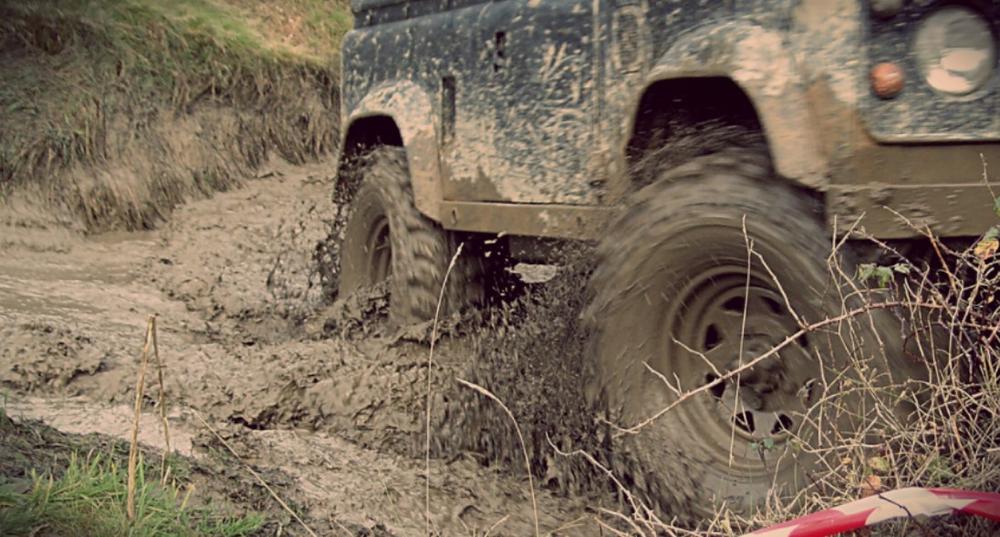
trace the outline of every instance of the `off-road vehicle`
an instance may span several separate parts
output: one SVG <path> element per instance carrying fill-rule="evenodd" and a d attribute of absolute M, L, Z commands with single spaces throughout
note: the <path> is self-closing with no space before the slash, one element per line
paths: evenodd
<path fill-rule="evenodd" d="M 393 322 L 421 321 L 433 316 L 455 246 L 470 234 L 499 238 L 509 259 L 540 258 L 552 239 L 598 243 L 587 311 L 592 340 L 586 357 L 587 393 L 622 428 L 662 414 L 622 442 L 622 452 L 642 470 L 632 479 L 666 505 L 711 506 L 724 502 L 743 512 L 762 505 L 769 493 L 788 494 L 807 486 L 811 457 L 796 450 L 791 438 L 817 435 L 840 425 L 803 420 L 803 409 L 817 403 L 814 382 L 867 344 L 880 346 L 881 367 L 865 375 L 899 378 L 921 373 L 902 351 L 899 324 L 875 311 L 864 324 L 873 334 L 803 335 L 742 376 L 739 388 L 729 379 L 663 413 L 682 391 L 716 381 L 724 372 L 782 342 L 806 325 L 845 311 L 845 298 L 830 282 L 831 245 L 862 234 L 903 248 L 928 229 L 945 238 L 976 237 L 993 222 L 992 201 L 983 179 L 984 163 L 1000 170 L 1000 90 L 997 55 L 1000 3 L 988 0 L 494 0 L 353 0 L 354 28 L 344 39 L 342 55 L 342 146 L 337 197 L 345 206 L 340 292 L 388 279 Z M 446 307 L 458 307 L 481 296 L 482 265 L 463 263 L 460 256 L 445 298 Z M 848 274 L 866 250 L 850 239 L 838 247 L 837 265 Z"/>

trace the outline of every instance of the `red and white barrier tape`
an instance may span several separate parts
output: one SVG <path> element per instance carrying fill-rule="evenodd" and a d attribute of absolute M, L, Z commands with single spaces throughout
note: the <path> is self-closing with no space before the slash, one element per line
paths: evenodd
<path fill-rule="evenodd" d="M 1000 494 L 941 488 L 928 488 L 910 487 L 878 494 L 752 532 L 743 537 L 826 537 L 876 524 L 890 519 L 921 516 L 929 517 L 952 514 L 969 514 L 1000 521 Z"/>

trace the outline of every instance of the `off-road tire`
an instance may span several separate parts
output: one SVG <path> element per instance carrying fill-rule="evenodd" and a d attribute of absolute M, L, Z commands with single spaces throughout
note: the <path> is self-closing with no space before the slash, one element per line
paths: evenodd
<path fill-rule="evenodd" d="M 682 302 L 703 276 L 716 283 L 727 276 L 704 276 L 731 263 L 745 274 L 748 261 L 744 222 L 755 252 L 760 253 L 777 276 L 796 311 L 807 322 L 815 322 L 843 311 L 843 305 L 828 273 L 829 241 L 818 200 L 774 178 L 767 154 L 748 149 L 735 149 L 701 157 L 664 173 L 659 180 L 634 194 L 626 211 L 598 247 L 596 267 L 590 282 L 591 301 L 582 318 L 593 334 L 585 359 L 585 388 L 589 401 L 614 424 L 631 428 L 677 399 L 645 366 L 646 362 L 671 382 L 684 377 L 683 392 L 706 384 L 692 364 L 695 359 L 680 355 L 672 328 L 683 324 L 674 321 L 698 310 Z M 634 434 L 614 434 L 613 454 L 637 491 L 672 515 L 703 517 L 724 502 L 738 512 L 748 513 L 762 506 L 769 493 L 787 494 L 807 485 L 806 473 L 817 461 L 784 445 L 782 460 L 774 463 L 773 480 L 736 478 L 713 458 L 716 445 L 698 434 L 708 430 L 692 401 L 712 395 L 705 393 L 684 402 Z M 900 356 L 896 318 L 877 311 L 870 322 L 881 332 L 885 356 Z M 849 361 L 844 349 L 835 344 L 822 348 L 826 370 L 843 369 Z M 788 359 L 790 364 L 809 359 L 807 351 Z M 895 372 L 912 371 L 912 364 L 894 364 Z M 752 275 L 764 270 L 754 257 Z M 737 437 L 735 450 L 744 451 L 744 443 Z M 810 435 L 804 426 L 796 432 L 807 439 Z M 878 368 L 882 373 L 893 370 L 885 362 Z M 810 345 L 825 345 L 818 335 Z M 740 331 L 737 339 L 747 338 L 747 331 Z M 845 271 L 851 271 L 850 262 L 844 259 Z M 696 403 L 710 409 L 712 402 Z"/>
<path fill-rule="evenodd" d="M 380 278 L 389 277 L 389 316 L 391 325 L 400 326 L 427 321 L 434 318 L 443 282 L 457 247 L 449 233 L 419 211 L 415 205 L 405 151 L 397 147 L 379 147 L 366 156 L 360 170 L 360 183 L 350 203 L 350 208 L 346 217 L 339 250 L 340 258 L 338 296 L 346 296 L 362 287 L 376 284 Z M 481 301 L 482 297 L 478 260 L 462 255 L 457 260 L 448 278 L 441 311 L 442 316 L 454 312 L 469 304 Z M 373 245 L 371 234 L 380 218 L 388 223 L 388 241 L 391 248 L 391 268 L 386 275 L 368 263 Z"/>

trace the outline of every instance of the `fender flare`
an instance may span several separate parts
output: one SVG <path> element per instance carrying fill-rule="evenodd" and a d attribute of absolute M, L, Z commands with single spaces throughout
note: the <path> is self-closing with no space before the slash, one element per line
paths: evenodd
<path fill-rule="evenodd" d="M 792 53 L 788 50 L 780 33 L 746 21 L 735 21 L 696 29 L 683 35 L 654 64 L 646 76 L 644 89 L 658 82 L 677 78 L 728 77 L 747 94 L 761 121 L 777 173 L 811 188 L 822 189 L 827 182 L 828 161 L 809 104 L 802 77 Z M 630 133 L 635 124 L 629 126 Z"/>
<path fill-rule="evenodd" d="M 348 148 L 344 147 L 349 130 L 358 120 L 375 116 L 386 116 L 392 119 L 399 131 L 407 157 L 415 203 L 419 211 L 434 220 L 439 221 L 439 208 L 441 200 L 441 174 L 437 136 L 437 120 L 431 98 L 423 88 L 410 81 L 397 81 L 377 86 L 366 94 L 349 113 L 341 142 L 341 166 Z"/>

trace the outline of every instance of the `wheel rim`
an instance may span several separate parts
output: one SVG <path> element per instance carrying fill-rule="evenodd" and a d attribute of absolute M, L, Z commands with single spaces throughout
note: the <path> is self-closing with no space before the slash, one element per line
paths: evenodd
<path fill-rule="evenodd" d="M 371 278 L 372 284 L 387 280 L 392 273 L 392 252 L 389 221 L 387 217 L 383 216 L 373 222 L 369 231 L 366 243 L 366 269 Z"/>
<path fill-rule="evenodd" d="M 690 432 L 706 448 L 703 455 L 710 468 L 720 476 L 736 476 L 749 481 L 772 477 L 778 459 L 803 421 L 803 415 L 813 401 L 812 384 L 818 375 L 808 339 L 802 338 L 785 347 L 776 355 L 699 395 L 676 409 Z M 768 351 L 798 329 L 779 291 L 769 284 L 770 279 L 752 271 L 748 280 L 745 265 L 718 265 L 700 273 L 683 287 L 666 316 L 666 333 L 674 336 L 664 343 L 666 349 L 660 370 L 666 378 L 679 380 L 686 391 L 713 381 Z"/>

